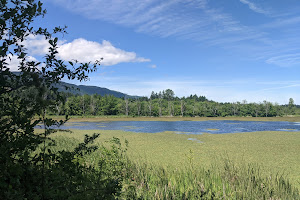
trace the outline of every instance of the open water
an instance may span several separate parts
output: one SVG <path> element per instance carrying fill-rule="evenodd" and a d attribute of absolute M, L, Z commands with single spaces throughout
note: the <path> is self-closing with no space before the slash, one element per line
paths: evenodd
<path fill-rule="evenodd" d="M 91 130 L 119 130 L 135 132 L 151 133 L 155 133 L 167 131 L 171 131 L 175 132 L 179 134 L 196 134 L 209 133 L 213 134 L 234 133 L 246 132 L 267 131 L 300 131 L 300 122 L 288 122 L 278 121 L 274 122 L 250 121 L 239 121 L 217 120 L 216 121 L 212 120 L 213 121 L 123 121 L 101 122 L 69 122 L 59 128 L 64 129 L 68 129 Z"/>

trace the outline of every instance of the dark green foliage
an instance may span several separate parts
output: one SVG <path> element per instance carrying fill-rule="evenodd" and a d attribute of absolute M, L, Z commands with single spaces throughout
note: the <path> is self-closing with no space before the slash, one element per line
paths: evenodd
<path fill-rule="evenodd" d="M 30 155 L 23 155 L 22 162 L 15 163 L 5 170 L 5 174 L 2 170 L 1 191 L 1 197 L 5 199 L 83 199 L 114 199 L 116 195 L 120 192 L 122 186 L 121 183 L 123 179 L 122 172 L 125 167 L 126 160 L 120 149 L 120 144 L 114 141 L 111 149 L 102 147 L 99 149 L 95 146 L 89 145 L 99 136 L 95 134 L 91 137 L 86 135 L 83 143 L 78 144 L 73 151 L 62 150 L 54 153 L 49 148 L 45 151 L 41 150 L 39 154 L 32 154 L 34 157 Z M 85 157 L 96 151 L 101 157 L 98 166 L 90 166 Z"/>
<path fill-rule="evenodd" d="M 207 100 L 205 96 L 190 95 L 189 97 L 181 97 L 183 98 L 176 97 L 173 91 L 169 89 L 158 93 L 152 92 L 150 98 L 145 97 L 135 98 L 131 97 L 119 98 L 113 95 L 107 95 L 103 96 L 99 95 L 75 95 L 69 94 L 67 98 L 67 105 L 61 104 L 56 107 L 56 111 L 48 112 L 50 114 L 55 114 L 60 113 L 61 115 L 65 114 L 72 115 L 87 116 L 92 115 L 96 116 L 103 115 L 127 115 L 126 112 L 130 116 L 188 116 L 193 117 L 197 116 L 204 117 L 223 117 L 230 116 L 245 117 L 249 116 L 256 117 L 272 117 L 295 114 L 296 107 L 290 99 L 289 105 L 280 105 L 265 101 L 261 103 L 249 103 L 245 100 L 241 102 L 225 103 L 220 103 Z"/>
<path fill-rule="evenodd" d="M 124 158 L 119 148 L 112 146 L 111 150 L 104 148 L 100 149 L 103 162 L 107 164 L 100 167 L 92 166 L 85 162 L 85 157 L 96 151 L 99 147 L 90 145 L 100 135 L 85 136 L 85 140 L 73 149 L 51 152 L 56 142 L 48 137 L 55 131 L 51 127 L 60 127 L 66 120 L 57 121 L 46 117 L 46 112 L 56 112 L 58 107 L 63 106 L 66 95 L 58 91 L 55 86 L 65 77 L 82 81 L 87 79 L 87 73 L 95 71 L 99 61 L 92 63 L 65 62 L 56 58 L 58 38 L 52 35 L 61 32 L 65 32 L 64 28 L 56 27 L 51 34 L 47 29 L 39 28 L 35 30 L 31 25 L 35 18 L 45 14 L 40 1 L 30 0 L 0 0 L 0 20 L 1 32 L 0 55 L 0 199 L 112 199 L 120 192 L 122 177 L 120 171 L 123 167 Z M 30 35 L 43 35 L 50 45 L 49 51 L 41 62 L 28 62 L 26 48 L 22 43 Z M 18 73 L 12 72 L 7 62 L 13 56 L 19 60 Z M 44 133 L 34 133 L 34 127 L 40 123 L 44 126 Z M 111 166 L 115 166 L 114 174 L 110 173 Z M 85 114 L 84 107 L 81 114 Z M 115 155 L 112 160 L 111 154 Z"/>
<path fill-rule="evenodd" d="M 230 103 L 220 103 L 212 101 L 209 101 L 204 97 L 191 96 L 187 98 L 183 97 L 182 98 L 176 97 L 163 97 L 164 91 L 158 94 L 153 92 L 152 93 L 150 98 L 145 97 L 141 98 L 129 98 L 125 99 L 116 97 L 111 95 L 107 96 L 95 95 L 69 95 L 67 98 L 66 104 L 61 104 L 56 107 L 57 110 L 47 113 L 52 114 L 58 114 L 58 110 L 61 115 L 65 114 L 72 115 L 87 116 L 92 115 L 96 116 L 105 115 L 126 115 L 126 109 L 129 116 L 188 116 L 195 117 L 193 116 L 208 117 L 218 117 L 235 116 L 239 117 L 243 116 L 245 117 L 249 116 L 256 117 L 273 117 L 286 115 L 295 113 L 295 106 L 280 105 L 265 101 L 262 103 L 247 103 L 247 101 Z"/>

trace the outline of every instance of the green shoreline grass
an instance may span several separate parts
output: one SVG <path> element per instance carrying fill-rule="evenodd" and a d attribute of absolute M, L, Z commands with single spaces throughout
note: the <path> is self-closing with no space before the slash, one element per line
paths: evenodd
<path fill-rule="evenodd" d="M 92 121 L 90 122 L 96 121 L 94 122 L 101 121 L 200 121 L 217 120 L 221 120 L 252 121 L 283 121 L 296 122 L 300 122 L 300 116 L 294 116 L 290 117 L 286 116 L 282 117 L 165 117 L 167 116 L 161 117 L 137 117 L 115 116 L 69 116 L 70 118 L 69 122 L 81 122 Z M 64 117 L 62 116 L 50 116 L 54 119 L 59 119 L 57 120 L 64 119 Z"/>

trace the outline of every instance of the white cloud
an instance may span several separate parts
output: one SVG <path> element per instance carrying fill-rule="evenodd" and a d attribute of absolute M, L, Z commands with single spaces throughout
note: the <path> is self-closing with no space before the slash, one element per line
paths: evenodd
<path fill-rule="evenodd" d="M 103 58 L 102 64 L 107 66 L 114 65 L 125 62 L 148 62 L 151 60 L 140 57 L 137 57 L 136 53 L 132 52 L 127 52 L 123 50 L 119 49 L 115 47 L 108 41 L 104 40 L 102 44 L 95 42 L 86 40 L 82 38 L 80 38 L 68 43 L 61 44 L 58 50 L 59 52 L 58 56 L 63 59 L 68 60 L 76 59 L 80 62 L 93 62 L 102 58 Z"/>
<path fill-rule="evenodd" d="M 268 14 L 270 13 L 265 10 L 259 7 L 255 4 L 254 3 L 249 1 L 250 0 L 240 0 L 241 3 L 248 5 L 249 9 L 250 9 L 255 12 L 257 13 L 264 14 Z"/>
<path fill-rule="evenodd" d="M 18 60 L 17 56 L 9 56 L 9 59 L 8 57 L 6 61 L 8 64 L 8 68 L 10 68 L 10 71 L 19 71 L 20 60 Z"/>
<path fill-rule="evenodd" d="M 20 61 L 16 55 L 10 56 L 12 55 L 8 56 L 7 60 L 5 61 L 8 63 L 8 67 L 12 72 L 19 71 L 20 63 Z M 37 61 L 37 59 L 31 56 L 27 56 L 26 61 L 30 62 L 33 61 Z"/>
<path fill-rule="evenodd" d="M 26 61 L 30 62 L 33 61 L 38 61 L 34 56 L 44 55 L 48 52 L 48 48 L 50 47 L 49 43 L 45 40 L 43 36 L 39 36 L 29 35 L 26 40 L 20 43 L 23 44 L 27 50 L 27 52 L 29 56 L 26 57 Z M 10 68 L 10 71 L 19 71 L 20 61 L 16 55 L 9 55 L 7 58 L 6 62 L 8 63 L 8 67 Z"/>
<path fill-rule="evenodd" d="M 76 60 L 80 62 L 94 62 L 103 58 L 102 65 L 108 66 L 126 62 L 148 62 L 151 60 L 142 57 L 138 57 L 135 52 L 128 52 L 124 50 L 114 47 L 109 41 L 103 40 L 102 43 L 91 41 L 82 38 L 78 38 L 71 42 L 61 41 L 58 44 L 58 57 L 64 60 Z M 48 52 L 48 48 L 50 47 L 49 43 L 41 36 L 36 36 L 30 35 L 23 43 L 28 50 L 29 55 L 44 55 Z"/>
<path fill-rule="evenodd" d="M 22 43 L 27 49 L 29 54 L 32 55 L 44 55 L 48 52 L 50 45 L 47 40 L 46 41 L 44 36 L 37 35 L 39 36 L 29 35 Z"/>

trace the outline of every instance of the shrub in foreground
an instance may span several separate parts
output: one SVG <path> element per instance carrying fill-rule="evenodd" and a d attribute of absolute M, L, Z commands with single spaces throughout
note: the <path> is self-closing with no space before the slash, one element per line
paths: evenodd
<path fill-rule="evenodd" d="M 126 160 L 121 150 L 119 140 L 115 138 L 112 140 L 113 144 L 108 148 L 101 146 L 101 148 L 91 145 L 98 134 L 90 136 L 85 136 L 84 142 L 79 144 L 71 151 L 61 150 L 63 151 L 52 152 L 49 147 L 45 154 L 41 153 L 28 155 L 28 159 L 18 160 L 12 163 L 6 172 L 1 171 L 0 188 L 0 193 L 1 199 L 114 199 L 120 196 Z M 96 150 L 99 157 L 97 165 L 92 165 L 87 161 L 87 157 Z"/>

